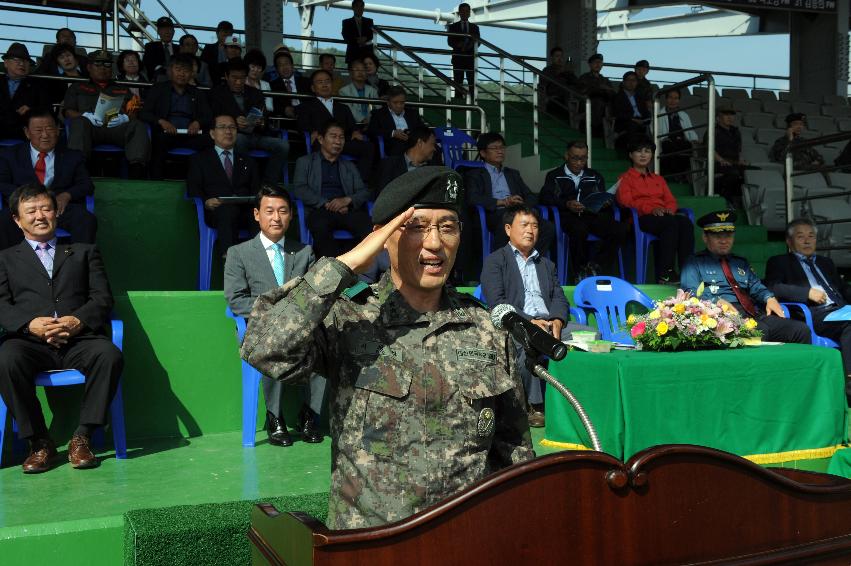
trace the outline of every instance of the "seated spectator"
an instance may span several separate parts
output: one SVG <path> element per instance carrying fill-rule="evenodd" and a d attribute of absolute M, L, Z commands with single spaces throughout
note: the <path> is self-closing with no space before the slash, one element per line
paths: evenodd
<path fill-rule="evenodd" d="M 541 71 L 544 76 L 554 80 L 557 84 L 545 79 L 540 81 L 539 86 L 540 104 L 548 113 L 564 118 L 568 117 L 568 104 L 570 96 L 566 90 L 558 85 L 577 88 L 578 84 L 578 78 L 564 63 L 564 53 L 562 47 L 554 46 L 549 53 L 550 57 L 549 64 Z"/>
<path fill-rule="evenodd" d="M 212 121 L 212 113 L 205 96 L 198 88 L 188 84 L 193 72 L 191 55 L 178 54 L 171 58 L 169 69 L 170 81 L 157 83 L 148 89 L 144 105 L 139 115 L 140 119 L 149 124 L 152 142 L 151 171 L 151 179 L 162 179 L 168 151 L 178 147 L 200 151 L 211 146 L 211 141 L 205 132 L 210 128 Z"/>
<path fill-rule="evenodd" d="M 36 70 L 36 74 L 75 78 L 87 78 L 86 72 L 81 69 L 78 57 L 73 47 L 65 44 L 59 44 L 53 48 L 48 56 Z M 61 104 L 70 82 L 55 80 L 50 80 L 43 83 L 48 91 L 48 97 L 50 104 Z"/>
<path fill-rule="evenodd" d="M 343 229 L 353 233 L 355 243 L 359 242 L 371 232 L 372 223 L 365 206 L 369 196 L 369 191 L 352 163 L 341 158 L 346 138 L 345 130 L 342 125 L 334 121 L 329 121 L 316 132 L 319 148 L 311 154 L 300 157 L 296 162 L 293 195 L 304 203 L 306 214 L 306 224 L 313 238 L 317 257 L 336 256 L 341 252 L 333 236 L 333 230 Z M 324 76 L 328 74 L 323 71 L 316 71 Z"/>
<path fill-rule="evenodd" d="M 28 112 L 48 107 L 49 103 L 47 93 L 40 83 L 29 77 L 33 62 L 25 45 L 13 42 L 3 56 L 6 74 L 0 77 L 0 139 L 25 139 L 23 129 L 26 124 L 25 118 Z"/>
<path fill-rule="evenodd" d="M 194 75 L 194 81 L 190 83 L 196 86 L 209 87 L 213 86 L 208 64 L 198 56 L 198 50 L 199 46 L 196 36 L 189 34 L 185 34 L 180 38 L 178 47 L 180 52 L 191 56 L 197 66 Z"/>
<path fill-rule="evenodd" d="M 349 62 L 349 71 L 351 82 L 343 86 L 340 90 L 339 96 L 358 98 L 378 98 L 378 92 L 376 88 L 366 83 L 366 73 L 364 64 L 362 60 L 358 59 Z M 355 103 L 346 103 L 350 109 L 357 124 L 360 125 L 366 125 L 369 120 L 371 106 L 366 103 L 361 104 Z"/>
<path fill-rule="evenodd" d="M 608 79 L 601 74 L 604 59 L 602 54 L 597 53 L 588 58 L 589 71 L 578 78 L 580 90 L 591 99 L 592 129 L 595 137 L 602 137 L 604 131 L 603 122 L 608 107 L 616 92 L 615 88 Z"/>
<path fill-rule="evenodd" d="M 667 175 L 674 174 L 677 179 L 687 182 L 684 174 L 691 170 L 692 148 L 698 143 L 698 136 L 692 128 L 692 123 L 688 114 L 679 110 L 681 94 L 679 90 L 675 89 L 665 93 L 665 115 L 658 118 L 657 132 L 661 142 L 661 154 L 660 158 L 661 172 Z M 676 152 L 676 155 L 669 155 Z"/>
<path fill-rule="evenodd" d="M 636 74 L 637 81 L 635 90 L 638 95 L 645 103 L 648 113 L 652 113 L 653 99 L 657 89 L 646 78 L 650 70 L 650 66 L 648 60 L 640 60 L 635 63 L 634 70 Z"/>
<path fill-rule="evenodd" d="M 261 50 L 253 49 L 246 53 L 244 61 L 248 68 L 248 73 L 245 84 L 261 91 L 269 92 L 272 90 L 269 83 L 261 78 L 266 68 L 266 59 Z M 265 97 L 265 109 L 268 114 L 274 112 L 274 106 L 272 97 Z"/>
<path fill-rule="evenodd" d="M 259 233 L 252 239 L 228 249 L 224 269 L 224 293 L 233 314 L 249 319 L 256 297 L 280 286 L 295 277 L 303 276 L 315 262 L 312 247 L 284 237 L 294 214 L 294 207 L 289 194 L 285 190 L 264 184 L 258 193 L 253 212 L 255 221 L 259 224 Z M 270 445 L 291 446 L 293 442 L 288 431 L 283 412 L 284 384 L 280 381 L 263 375 L 261 381 L 266 409 L 266 428 Z M 310 378 L 307 399 L 300 412 L 298 428 L 304 441 L 310 443 L 322 442 L 322 436 L 317 427 L 325 389 L 325 378 L 314 373 Z"/>
<path fill-rule="evenodd" d="M 118 72 L 116 77 L 118 81 L 139 82 L 149 82 L 148 78 L 141 69 L 141 61 L 137 52 L 127 50 L 120 53 L 117 60 L 117 64 Z M 142 97 L 142 90 L 137 87 L 129 87 L 132 94 L 137 97 Z"/>
<path fill-rule="evenodd" d="M 811 344 L 811 334 L 809 328 L 802 322 L 786 319 L 777 298 L 760 280 L 746 259 L 731 253 L 734 244 L 736 215 L 734 211 L 726 210 L 706 214 L 697 220 L 697 225 L 703 229 L 703 239 L 706 249 L 695 254 L 682 269 L 682 289 L 697 295 L 699 287 L 703 286 L 703 293 L 697 298 L 710 301 L 720 306 L 734 309 L 743 316 L 753 318 L 757 323 L 757 329 L 763 333 L 762 340 Z"/>
<path fill-rule="evenodd" d="M 62 44 L 69 45 L 73 48 L 78 60 L 83 68 L 85 68 L 87 54 L 86 49 L 77 45 L 77 39 L 75 33 L 70 28 L 64 27 L 57 30 L 56 35 L 56 43 L 52 45 L 46 43 L 43 47 L 42 54 L 42 59 L 46 59 L 55 47 Z"/>
<path fill-rule="evenodd" d="M 60 127 L 52 113 L 47 108 L 29 113 L 24 131 L 29 143 L 17 145 L 0 154 L 0 192 L 5 202 L 18 187 L 28 184 L 37 184 L 47 186 L 55 196 L 58 227 L 70 233 L 71 242 L 94 244 L 97 226 L 96 218 L 86 208 L 86 197 L 93 194 L 94 187 L 85 166 L 85 160 L 82 152 L 58 146 Z M 23 238 L 21 231 L 14 223 L 9 208 L 4 208 L 0 213 L 0 250 L 19 243 Z"/>
<path fill-rule="evenodd" d="M 786 241 L 789 253 L 768 258 L 765 275 L 765 283 L 779 301 L 803 303 L 809 306 L 812 314 L 814 331 L 819 335 L 832 339 L 839 344 L 846 378 L 846 396 L 851 400 L 851 322 L 825 322 L 825 316 L 851 303 L 851 286 L 841 278 L 833 261 L 828 257 L 817 254 L 817 226 L 809 219 L 796 219 L 789 223 L 786 232 Z"/>
<path fill-rule="evenodd" d="M 744 172 L 747 162 L 741 158 L 742 154 L 742 139 L 740 131 L 735 125 L 736 110 L 728 108 L 722 108 L 717 111 L 716 117 L 715 136 L 715 192 L 726 199 L 730 208 L 742 208 L 742 185 L 744 181 Z M 707 134 L 704 134 L 703 143 L 708 144 Z"/>
<path fill-rule="evenodd" d="M 213 88 L 209 93 L 209 101 L 214 115 L 228 114 L 234 117 L 239 128 L 237 139 L 237 148 L 240 154 L 247 154 L 250 149 L 266 150 L 270 155 L 263 176 L 265 181 L 273 184 L 282 182 L 284 169 L 289 151 L 289 143 L 266 128 L 266 117 L 265 102 L 259 90 L 245 84 L 247 73 L 247 65 L 240 59 L 235 59 L 228 62 L 225 74 L 226 83 Z"/>
<path fill-rule="evenodd" d="M 169 65 L 172 56 L 178 53 L 178 46 L 172 42 L 174 35 L 174 27 L 173 23 L 169 17 L 163 16 L 156 21 L 156 24 L 159 41 L 146 43 L 144 47 L 143 63 L 147 77 L 155 77 L 160 69 L 166 69 Z"/>
<path fill-rule="evenodd" d="M 372 19 L 363 17 L 365 5 L 363 0 L 354 0 L 351 5 L 353 12 L 353 17 L 342 20 L 342 37 L 346 44 L 346 62 L 349 66 L 354 60 L 361 60 L 365 56 L 373 54 L 373 42 L 374 36 Z"/>
<path fill-rule="evenodd" d="M 337 122 L 345 130 L 345 144 L 342 152 L 354 157 L 357 161 L 357 167 L 364 182 L 368 182 L 371 175 L 374 158 L 374 148 L 372 144 L 364 140 L 363 135 L 357 128 L 353 115 L 346 104 L 334 100 L 332 96 L 332 78 L 328 72 L 320 69 L 311 74 L 311 90 L 317 97 L 309 99 L 303 99 L 297 108 L 297 126 L 299 130 L 310 133 L 312 144 L 317 141 L 320 129 L 330 120 Z"/>
<path fill-rule="evenodd" d="M 387 105 L 372 111 L 367 132 L 370 137 L 377 140 L 378 136 L 384 137 L 386 155 L 399 155 L 404 153 L 406 144 L 410 130 L 424 125 L 416 109 L 406 107 L 406 94 L 404 88 L 400 86 L 393 86 L 387 92 Z"/>
<path fill-rule="evenodd" d="M 769 152 L 769 158 L 774 162 L 785 164 L 786 160 L 786 149 L 791 142 L 805 139 L 802 135 L 805 128 L 806 115 L 799 113 L 794 113 L 786 116 L 785 120 L 787 125 L 786 133 L 776 140 Z M 794 171 L 802 171 L 816 169 L 824 166 L 824 158 L 813 146 L 796 149 L 792 151 L 793 167 Z"/>
<path fill-rule="evenodd" d="M 384 98 L 386 95 L 390 87 L 390 83 L 386 80 L 379 77 L 378 74 L 380 67 L 380 63 L 378 58 L 374 53 L 363 56 L 362 60 L 363 60 L 367 76 L 367 83 L 376 88 L 379 98 Z"/>
<path fill-rule="evenodd" d="M 433 130 L 424 126 L 419 126 L 411 130 L 407 136 L 405 152 L 399 155 L 389 156 L 381 161 L 379 171 L 379 192 L 385 188 L 391 181 L 405 173 L 425 165 L 431 164 L 436 147 L 436 138 Z"/>
<path fill-rule="evenodd" d="M 84 83 L 75 83 L 69 86 L 64 101 L 65 116 L 70 120 L 69 129 L 68 147 L 82 151 L 88 159 L 93 144 L 112 144 L 124 147 L 126 159 L 129 163 L 128 173 L 131 178 L 142 179 L 145 175 L 145 164 L 148 160 L 149 144 L 146 126 L 135 118 L 135 111 L 128 108 L 127 103 L 134 97 L 127 87 L 116 85 L 112 80 L 112 59 L 106 51 L 96 51 L 91 54 L 87 70 L 91 81 Z M 104 123 L 95 113 L 97 102 L 101 95 L 113 97 L 124 97 L 124 103 L 121 112 Z"/>
<path fill-rule="evenodd" d="M 187 179 L 187 193 L 192 197 L 199 197 L 204 201 L 205 213 L 205 223 L 218 231 L 218 244 L 223 257 L 231 246 L 236 245 L 239 229 L 256 230 L 256 225 L 252 220 L 252 204 L 224 203 L 219 197 L 242 196 L 252 196 L 259 190 L 260 181 L 255 162 L 237 148 L 237 122 L 230 114 L 220 114 L 215 116 L 210 133 L 214 147 L 198 152 L 190 157 Z"/>
<path fill-rule="evenodd" d="M 503 304 L 511 304 L 519 314 L 559 340 L 569 340 L 573 331 L 580 330 L 595 331 L 589 327 L 568 322 L 569 304 L 559 283 L 555 264 L 535 249 L 539 232 L 540 217 L 536 209 L 523 205 L 514 205 L 505 209 L 503 216 L 504 230 L 508 235 L 508 243 L 491 254 L 485 259 L 481 277 L 484 299 L 490 308 Z M 526 364 L 526 352 L 520 343 L 515 340 L 517 368 L 522 378 L 527 401 L 529 426 L 542 428 L 545 424 L 542 380 L 532 375 Z"/>
<path fill-rule="evenodd" d="M 284 44 L 279 44 L 274 50 L 272 56 L 272 65 L 268 66 L 264 74 L 263 78 L 271 84 L 280 76 L 276 68 L 275 62 L 279 54 L 286 53 L 292 57 L 292 54 L 288 46 Z"/>
<path fill-rule="evenodd" d="M 275 56 L 274 63 L 278 77 L 270 82 L 271 91 L 278 92 L 305 94 L 312 94 L 309 79 L 296 75 L 292 55 L 287 51 L 279 51 Z M 301 101 L 297 98 L 274 96 L 274 111 L 276 115 L 295 119 L 296 113 L 295 109 Z"/>
<path fill-rule="evenodd" d="M 332 93 L 334 96 L 338 95 L 340 90 L 344 84 L 344 80 L 336 70 L 336 57 L 332 54 L 328 53 L 324 53 L 319 56 L 320 68 L 331 74 L 332 78 Z"/>
<path fill-rule="evenodd" d="M 606 273 L 600 264 L 609 268 L 614 267 L 618 249 L 625 244 L 629 231 L 628 224 L 615 221 L 614 215 L 614 196 L 608 193 L 602 175 L 596 171 L 587 167 L 588 147 L 584 141 L 572 141 L 567 146 L 564 156 L 564 164 L 548 172 L 539 196 L 541 204 L 558 207 L 562 226 L 569 238 L 569 256 L 573 265 L 577 267 L 576 274 L 577 282 L 586 277 Z M 600 238 L 597 262 L 589 261 L 587 238 L 590 233 Z M 600 194 L 608 195 L 602 203 L 593 200 L 603 198 Z M 593 207 L 587 207 L 583 200 Z"/>
<path fill-rule="evenodd" d="M 648 139 L 638 139 L 631 142 L 628 149 L 631 166 L 629 170 L 620 176 L 616 197 L 619 204 L 624 207 L 633 208 L 638 212 L 640 229 L 658 237 L 658 247 L 655 257 L 656 279 L 659 284 L 675 284 L 680 280 L 674 268 L 676 259 L 681 269 L 694 251 L 694 229 L 688 217 L 677 213 L 678 206 L 663 177 L 652 173 L 649 169 L 656 146 Z"/>
<path fill-rule="evenodd" d="M 482 133 L 477 140 L 477 147 L 480 157 L 485 164 L 483 168 L 471 168 L 465 174 L 465 181 L 468 204 L 472 206 L 481 206 L 485 209 L 487 226 L 493 236 L 492 247 L 496 249 L 504 246 L 509 239 L 504 227 L 503 216 L 507 207 L 518 205 L 534 206 L 536 202 L 533 194 L 520 175 L 519 171 L 504 166 L 505 154 L 505 140 L 499 133 Z M 543 219 L 540 223 L 540 234 L 535 248 L 542 254 L 546 255 L 555 237 L 554 224 Z"/>
<path fill-rule="evenodd" d="M 648 125 L 650 117 L 646 102 L 636 93 L 637 77 L 635 72 L 629 71 L 624 74 L 620 89 L 613 101 L 614 131 L 616 137 L 615 144 L 620 149 L 625 149 L 632 138 L 645 138 L 648 134 Z"/>
<path fill-rule="evenodd" d="M 231 22 L 223 20 L 218 23 L 216 30 L 217 43 L 206 44 L 202 51 L 201 58 L 207 65 L 210 74 L 211 82 L 211 86 L 216 86 L 220 84 L 224 74 L 222 65 L 230 59 L 224 43 L 233 36 L 234 28 Z"/>
<path fill-rule="evenodd" d="M 6 331 L 0 348 L 0 395 L 17 423 L 18 436 L 30 442 L 30 453 L 22 466 L 24 474 L 46 472 L 56 463 L 57 451 L 48 431 L 36 392 L 34 377 L 38 372 L 71 368 L 78 370 L 86 376 L 78 425 L 68 445 L 68 460 L 74 469 L 96 468 L 98 461 L 90 446 L 91 435 L 105 424 L 108 407 L 116 391 L 123 366 L 122 354 L 110 340 L 109 321 L 113 301 L 100 253 L 93 244 L 61 244 L 56 241 L 57 205 L 52 192 L 38 184 L 26 184 L 15 191 L 8 204 L 26 240 L 0 254 L 0 324 Z"/>

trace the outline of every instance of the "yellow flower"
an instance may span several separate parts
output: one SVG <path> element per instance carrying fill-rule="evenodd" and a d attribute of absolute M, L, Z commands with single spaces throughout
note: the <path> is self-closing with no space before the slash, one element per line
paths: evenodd
<path fill-rule="evenodd" d="M 745 322 L 744 324 L 745 328 L 749 330 L 753 330 L 757 326 L 757 322 L 753 319 L 752 318 L 748 318 Z"/>
<path fill-rule="evenodd" d="M 635 318 L 634 314 L 630 314 L 627 319 L 627 323 L 632 326 L 635 322 Z"/>
<path fill-rule="evenodd" d="M 679 314 L 683 314 L 685 311 L 685 304 L 681 303 L 677 303 L 679 304 L 674 305 L 673 309 L 672 309 L 674 313 Z"/>
<path fill-rule="evenodd" d="M 721 306 L 721 308 L 722 312 L 727 313 L 730 309 L 730 308 L 726 303 L 722 303 Z"/>
<path fill-rule="evenodd" d="M 707 328 L 712 329 L 717 327 L 717 320 L 713 318 L 709 317 L 703 323 Z"/>
<path fill-rule="evenodd" d="M 661 336 L 667 333 L 669 329 L 669 328 L 666 322 L 662 321 L 656 326 L 656 330 L 657 334 Z"/>
<path fill-rule="evenodd" d="M 658 309 L 649 313 L 649 319 L 651 319 L 651 320 L 660 318 L 661 314 L 659 310 Z"/>
<path fill-rule="evenodd" d="M 700 300 L 695 297 L 691 297 L 688 302 L 692 305 L 696 305 L 700 304 Z"/>

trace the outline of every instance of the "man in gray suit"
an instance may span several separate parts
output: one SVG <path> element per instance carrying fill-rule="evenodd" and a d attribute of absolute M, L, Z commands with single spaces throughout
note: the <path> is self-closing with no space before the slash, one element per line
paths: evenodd
<path fill-rule="evenodd" d="M 558 283 L 555 264 L 536 250 L 539 231 L 539 216 L 536 209 L 520 204 L 507 207 L 503 215 L 504 232 L 510 241 L 485 259 L 481 277 L 483 296 L 489 307 L 504 304 L 513 305 L 519 314 L 558 339 L 567 341 L 571 332 L 578 330 L 597 331 L 589 327 L 569 322 L 569 304 L 563 291 Z M 529 407 L 529 424 L 534 427 L 544 427 L 543 398 L 540 379 L 533 376 L 526 366 L 525 351 L 518 344 L 516 362 L 523 381 Z"/>
<path fill-rule="evenodd" d="M 284 190 L 265 183 L 258 192 L 254 215 L 255 220 L 259 223 L 260 231 L 254 238 L 228 249 L 224 272 L 224 292 L 230 308 L 235 315 L 247 318 L 250 314 L 256 297 L 285 283 L 295 277 L 303 276 L 315 261 L 312 247 L 284 238 L 292 218 L 293 205 L 290 195 Z M 292 440 L 287 430 L 281 407 L 283 384 L 264 375 L 261 381 L 267 410 L 266 427 L 271 445 L 292 446 Z M 317 422 L 323 399 L 325 387 L 325 378 L 315 374 L 310 378 L 308 400 L 299 415 L 298 430 L 302 433 L 303 441 L 314 443 L 323 441 L 317 427 Z"/>
<path fill-rule="evenodd" d="M 345 129 L 336 121 L 328 121 L 318 132 L 319 150 L 297 159 L 294 180 L 294 196 L 304 202 L 307 214 L 306 223 L 313 238 L 318 257 L 336 256 L 344 252 L 332 235 L 335 230 L 348 230 L 354 237 L 349 243 L 361 242 L 372 230 L 372 223 L 365 206 L 370 194 L 354 163 L 341 158 L 345 139 Z"/>

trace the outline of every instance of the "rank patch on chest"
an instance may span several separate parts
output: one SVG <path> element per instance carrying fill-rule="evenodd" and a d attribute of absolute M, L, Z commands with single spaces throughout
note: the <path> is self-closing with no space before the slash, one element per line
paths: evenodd
<path fill-rule="evenodd" d="M 496 363 L 496 352 L 490 350 L 478 349 L 471 349 L 456 349 L 457 360 L 460 361 L 465 359 L 490 363 Z"/>
<path fill-rule="evenodd" d="M 746 275 L 746 271 L 742 268 L 740 266 L 737 270 L 740 276 L 744 276 Z"/>

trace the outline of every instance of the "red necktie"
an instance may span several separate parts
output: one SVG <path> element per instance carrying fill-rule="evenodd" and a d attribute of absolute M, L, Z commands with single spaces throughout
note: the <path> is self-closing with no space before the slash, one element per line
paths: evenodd
<path fill-rule="evenodd" d="M 45 159 L 47 154 L 44 152 L 39 152 L 38 158 L 35 165 L 34 171 L 39 183 L 43 185 L 45 181 L 46 169 L 46 163 Z"/>
<path fill-rule="evenodd" d="M 733 290 L 736 296 L 738 301 L 750 316 L 755 317 L 757 313 L 753 302 L 746 291 L 742 290 L 734 278 L 730 267 L 727 258 L 722 256 L 720 260 L 721 267 L 727 281 Z"/>

